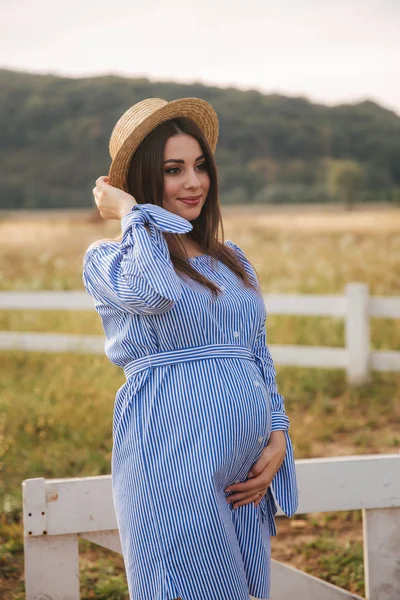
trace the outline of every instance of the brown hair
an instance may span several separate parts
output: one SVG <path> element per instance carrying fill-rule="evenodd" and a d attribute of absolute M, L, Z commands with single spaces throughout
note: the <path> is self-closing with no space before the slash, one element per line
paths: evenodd
<path fill-rule="evenodd" d="M 206 201 L 198 218 L 191 222 L 193 229 L 187 234 L 201 247 L 205 254 L 215 258 L 223 263 L 239 276 L 247 287 L 255 287 L 233 249 L 218 241 L 219 226 L 224 240 L 223 227 L 219 199 L 217 167 L 214 156 L 204 135 L 195 122 L 188 118 L 182 117 L 164 122 L 147 135 L 136 151 L 132 158 L 127 179 L 127 188 L 138 204 L 149 203 L 162 206 L 162 201 L 164 189 L 164 154 L 166 143 L 171 136 L 182 134 L 188 134 L 198 141 L 206 160 L 206 166 L 210 179 L 210 187 Z M 192 267 L 188 258 L 184 245 L 178 234 L 163 232 L 169 249 L 171 260 L 176 270 L 186 275 L 211 289 L 214 295 L 220 291 L 216 284 L 205 277 Z M 123 238 L 120 232 L 119 239 Z"/>

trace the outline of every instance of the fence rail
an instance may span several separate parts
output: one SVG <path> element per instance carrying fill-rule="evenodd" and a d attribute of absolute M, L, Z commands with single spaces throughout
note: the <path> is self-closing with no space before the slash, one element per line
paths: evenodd
<path fill-rule="evenodd" d="M 368 382 L 370 370 L 400 372 L 400 351 L 370 350 L 370 318 L 400 319 L 400 296 L 391 298 L 377 297 L 370 297 L 368 286 L 362 283 L 350 283 L 346 285 L 345 296 L 323 295 L 265 295 L 264 300 L 269 314 L 342 318 L 345 322 L 345 347 L 321 347 L 278 345 L 270 344 L 270 350 L 276 364 L 301 367 L 334 368 L 346 369 L 349 382 L 356 384 Z M 104 354 L 104 338 L 100 336 L 87 336 L 46 333 L 0 332 L 0 349 L 49 352 L 66 352 Z M 0 310 L 94 310 L 92 298 L 85 292 L 74 291 L 66 292 L 49 291 L 21 292 L 0 292 Z"/>
<path fill-rule="evenodd" d="M 47 480 L 42 478 L 24 480 L 23 485 L 23 508 L 26 594 L 27 600 L 50 598 L 54 600 L 79 600 L 79 570 L 78 539 L 82 538 L 120 553 L 121 549 L 112 496 L 111 475 L 85 478 Z M 398 597 L 400 586 L 400 572 L 398 568 L 398 552 L 400 542 L 400 455 L 389 454 L 296 460 L 296 468 L 299 492 L 299 514 L 362 509 L 363 519 L 365 579 L 367 600 L 393 600 Z M 361 599 L 360 597 L 279 562 L 272 560 L 272 582 L 271 597 L 275 600 L 336 600 Z"/>

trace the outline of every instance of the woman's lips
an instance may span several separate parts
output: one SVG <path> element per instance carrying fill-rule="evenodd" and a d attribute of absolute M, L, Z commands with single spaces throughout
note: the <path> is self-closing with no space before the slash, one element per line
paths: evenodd
<path fill-rule="evenodd" d="M 195 205 L 199 203 L 201 198 L 201 195 L 191 199 L 179 198 L 179 200 L 189 205 Z"/>

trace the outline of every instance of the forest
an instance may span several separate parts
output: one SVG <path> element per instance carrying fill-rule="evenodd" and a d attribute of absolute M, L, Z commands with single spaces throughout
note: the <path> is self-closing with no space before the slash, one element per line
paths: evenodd
<path fill-rule="evenodd" d="M 371 101 L 330 107 L 311 102 L 306 98 L 206 86 L 199 83 L 188 85 L 119 77 L 111 75 L 78 79 L 0 70 L 0 161 L 1 167 L 0 190 L 0 205 L 2 209 L 70 208 L 91 207 L 93 203 L 92 189 L 98 176 L 108 174 L 110 162 L 108 144 L 113 126 L 123 112 L 136 102 L 149 97 L 159 97 L 169 101 L 183 97 L 200 97 L 211 103 L 219 115 L 220 134 L 216 157 L 219 171 L 221 200 L 222 204 L 247 203 L 310 203 L 343 202 L 350 208 L 357 202 L 400 202 L 400 116 Z"/>

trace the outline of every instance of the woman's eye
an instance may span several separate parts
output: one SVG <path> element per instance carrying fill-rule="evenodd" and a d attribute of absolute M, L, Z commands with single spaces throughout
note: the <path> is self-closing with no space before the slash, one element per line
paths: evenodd
<path fill-rule="evenodd" d="M 178 167 L 172 167 L 165 170 L 165 173 L 174 175 L 179 173 L 182 170 Z M 204 162 L 197 165 L 196 169 L 203 171 L 207 170 L 207 164 L 208 163 Z"/>

